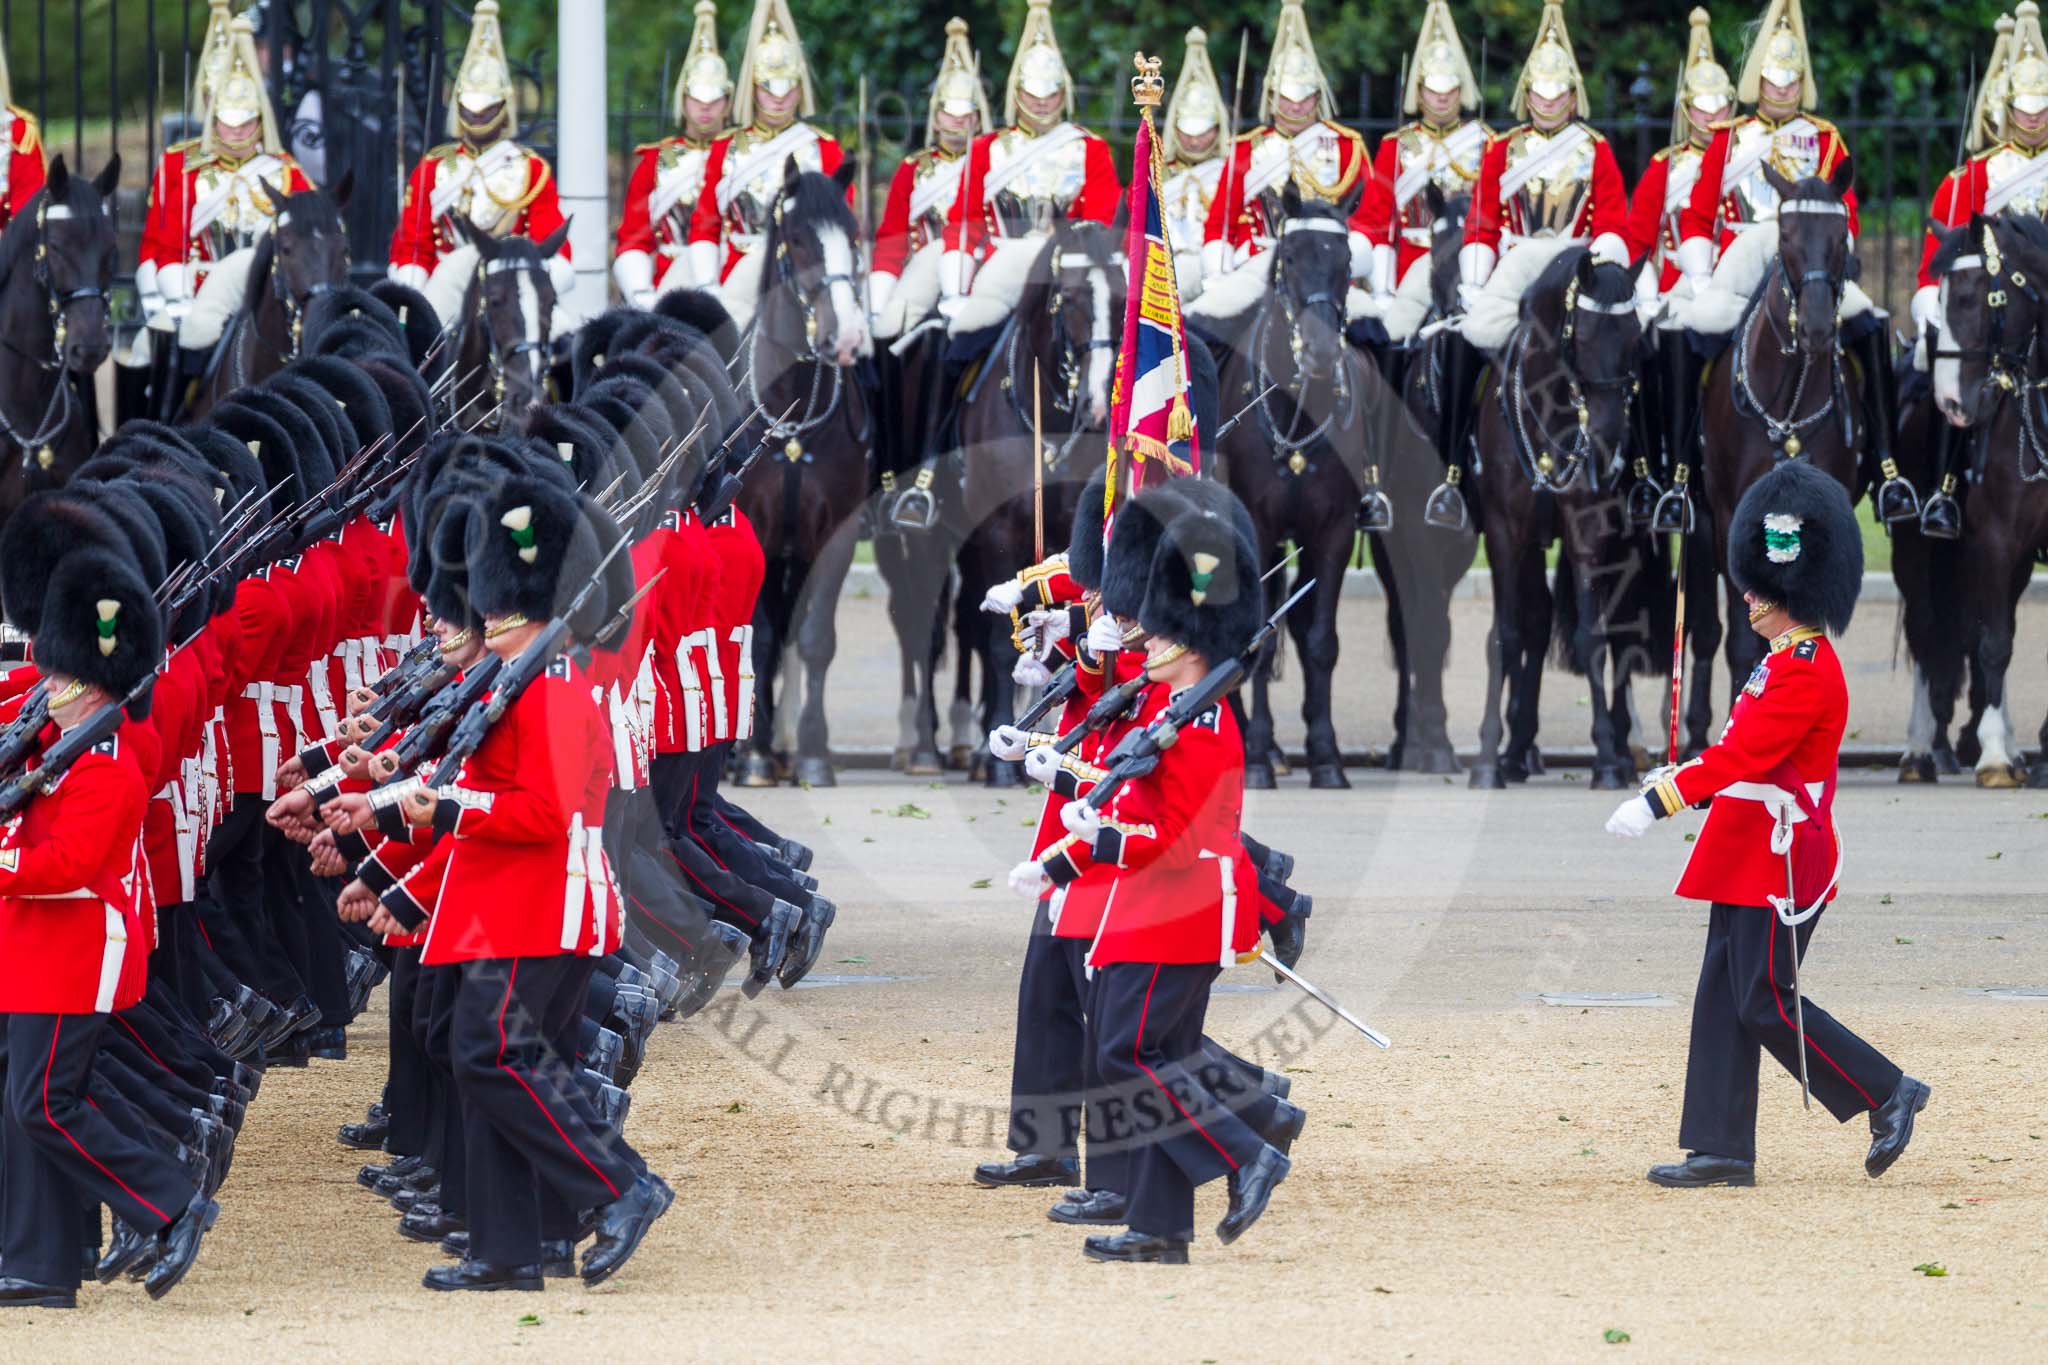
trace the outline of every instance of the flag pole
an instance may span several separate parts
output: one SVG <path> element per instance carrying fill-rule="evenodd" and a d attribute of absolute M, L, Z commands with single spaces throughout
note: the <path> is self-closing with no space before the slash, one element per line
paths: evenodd
<path fill-rule="evenodd" d="M 1033 484 L 1034 506 L 1034 563 L 1042 563 L 1046 556 L 1044 514 L 1044 476 L 1045 466 L 1042 419 L 1041 366 L 1034 358 L 1032 419 L 1033 427 Z"/>

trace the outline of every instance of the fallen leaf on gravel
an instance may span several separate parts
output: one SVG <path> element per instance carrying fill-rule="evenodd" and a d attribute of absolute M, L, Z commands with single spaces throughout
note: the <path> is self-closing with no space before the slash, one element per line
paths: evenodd
<path fill-rule="evenodd" d="M 1631 1340 L 1630 1334 L 1624 1330 L 1610 1328 L 1603 1331 L 1603 1341 L 1609 1344 L 1628 1344 Z"/>
<path fill-rule="evenodd" d="M 1986 855 L 1986 860 L 1997 860 L 2002 858 L 2002 851 L 1995 851 Z"/>
<path fill-rule="evenodd" d="M 980 878 L 971 883 L 971 889 L 988 889 L 992 884 L 991 879 L 987 878 Z"/>
<path fill-rule="evenodd" d="M 1373 1292 L 1381 1294 L 1391 1295 L 1394 1291 L 1383 1286 L 1373 1286 Z"/>
<path fill-rule="evenodd" d="M 1907 945 L 1912 944 L 1913 940 L 1908 937 L 1895 936 L 1894 944 Z"/>
<path fill-rule="evenodd" d="M 730 1113 L 738 1113 L 742 1112 L 742 1103 L 738 1101 L 734 1101 L 726 1108 L 725 1112 Z"/>
<path fill-rule="evenodd" d="M 863 956 L 852 956 L 835 960 L 841 964 L 866 964 L 869 960 Z"/>
<path fill-rule="evenodd" d="M 520 1316 L 517 1321 L 518 1325 L 522 1326 L 541 1325 L 542 1321 L 538 1314 L 528 1313 Z"/>
<path fill-rule="evenodd" d="M 903 803 L 890 813 L 893 817 L 923 820 L 931 818 L 930 812 L 914 803 Z"/>
<path fill-rule="evenodd" d="M 1926 1277 L 1935 1278 L 1946 1277 L 1948 1273 L 1944 1265 L 1940 1263 L 1928 1262 L 1914 1266 L 1914 1271 Z"/>
<path fill-rule="evenodd" d="M 1952 1201 L 1943 1203 L 1940 1207 L 1945 1210 L 1955 1210 L 1963 1207 L 1961 1204 Z"/>
<path fill-rule="evenodd" d="M 1880 905 L 1889 905 L 1893 904 L 1893 896 L 1889 893 L 1882 894 L 1879 901 Z"/>

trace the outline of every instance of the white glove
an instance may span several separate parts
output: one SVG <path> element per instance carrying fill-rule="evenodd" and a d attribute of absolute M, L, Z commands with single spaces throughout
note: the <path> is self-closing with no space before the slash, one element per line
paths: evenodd
<path fill-rule="evenodd" d="M 194 296 L 189 267 L 181 262 L 161 266 L 157 271 L 155 279 L 157 289 L 167 303 L 174 305 L 189 302 Z"/>
<path fill-rule="evenodd" d="M 388 266 L 386 275 L 393 281 L 417 291 L 424 291 L 430 278 L 429 273 L 426 268 L 416 264 L 399 264 L 395 263 Z"/>
<path fill-rule="evenodd" d="M 1206 278 L 1215 278 L 1225 274 L 1228 268 L 1225 243 L 1219 239 L 1204 243 L 1200 250 L 1202 275 Z"/>
<path fill-rule="evenodd" d="M 1025 589 L 1021 583 L 1013 579 L 997 583 L 989 588 L 980 605 L 981 610 L 999 615 L 1005 615 L 1019 608 L 1023 600 Z"/>
<path fill-rule="evenodd" d="M 1101 818 L 1099 811 L 1085 801 L 1075 800 L 1067 803 L 1062 809 L 1061 816 L 1062 822 L 1069 832 L 1092 844 L 1100 830 Z"/>
<path fill-rule="evenodd" d="M 1070 613 L 1064 608 L 1037 609 L 1024 616 L 1025 623 L 1037 633 L 1037 638 L 1044 644 L 1050 644 L 1069 637 L 1071 625 Z"/>
<path fill-rule="evenodd" d="M 1461 282 L 1456 287 L 1459 311 L 1463 313 L 1470 313 L 1484 294 L 1483 286 Z"/>
<path fill-rule="evenodd" d="M 719 245 L 711 242 L 689 242 L 686 253 L 689 269 L 687 282 L 698 289 L 714 290 L 719 286 L 721 261 Z"/>
<path fill-rule="evenodd" d="M 558 299 L 567 299 L 574 290 L 576 274 L 572 261 L 565 255 L 559 253 L 547 259 L 545 265 L 549 280 Z"/>
<path fill-rule="evenodd" d="M 1098 615 L 1090 625 L 1084 642 L 1090 653 L 1100 657 L 1122 649 L 1123 626 L 1113 615 L 1105 612 Z"/>
<path fill-rule="evenodd" d="M 1676 254 L 1678 266 L 1683 275 L 1691 281 L 1695 294 L 1705 287 L 1711 277 L 1714 263 L 1715 242 L 1704 236 L 1696 236 L 1681 241 Z"/>
<path fill-rule="evenodd" d="M 1923 333 L 1940 320 L 1941 312 L 1938 286 L 1923 286 L 1916 290 L 1911 299 L 1909 311 L 1916 335 Z"/>
<path fill-rule="evenodd" d="M 942 312 L 946 300 L 963 298 L 967 293 L 973 277 L 973 269 L 964 252 L 959 250 L 949 250 L 941 254 L 939 279 Z"/>
<path fill-rule="evenodd" d="M 1013 669 L 1013 681 L 1020 686 L 1030 688 L 1041 688 L 1050 683 L 1052 676 L 1050 669 L 1035 653 L 1025 653 L 1019 657 Z"/>
<path fill-rule="evenodd" d="M 988 737 L 988 747 L 993 758 L 1004 761 L 1016 761 L 1025 757 L 1027 746 L 1026 733 L 1014 726 L 1002 725 L 990 731 Z"/>
<path fill-rule="evenodd" d="M 1639 838 L 1655 823 L 1656 817 L 1643 796 L 1638 795 L 1628 798 L 1617 807 L 1606 823 L 1605 828 L 1608 833 L 1622 838 Z"/>
<path fill-rule="evenodd" d="M 1031 749 L 1024 756 L 1023 762 L 1026 775 L 1041 785 L 1050 786 L 1060 765 L 1060 756 L 1050 746 L 1040 746 Z"/>
<path fill-rule="evenodd" d="M 1623 266 L 1629 265 L 1630 255 L 1626 241 L 1617 233 L 1607 232 L 1597 235 L 1591 244 L 1589 253 L 1596 261 Z"/>
<path fill-rule="evenodd" d="M 1350 263 L 1350 278 L 1357 280 L 1371 280 L 1375 267 L 1375 247 L 1364 233 L 1352 229 L 1347 235 Z"/>
<path fill-rule="evenodd" d="M 874 318 L 879 319 L 887 312 L 889 303 L 898 282 L 898 276 L 890 272 L 874 271 L 869 274 L 868 286 L 870 311 Z"/>
<path fill-rule="evenodd" d="M 1372 271 L 1370 279 L 1370 293 L 1377 298 L 1386 298 L 1395 293 L 1397 257 L 1396 249 L 1391 245 L 1384 243 L 1375 243 L 1372 248 Z"/>
<path fill-rule="evenodd" d="M 640 298 L 643 294 L 650 298 L 654 297 L 654 258 L 643 251 L 621 251 L 612 262 L 612 278 L 618 282 L 620 296 L 636 305 L 640 305 Z M 669 269 L 673 270 L 677 267 L 670 264 Z"/>
<path fill-rule="evenodd" d="M 1049 882 L 1037 861 L 1027 860 L 1014 866 L 1008 874 L 1008 883 L 1012 891 L 1023 898 L 1035 900 L 1042 896 Z"/>
<path fill-rule="evenodd" d="M 1480 243 L 1467 243 L 1460 248 L 1459 267 L 1461 285 L 1476 289 L 1484 285 L 1490 276 L 1497 260 L 1497 253 L 1493 247 Z"/>

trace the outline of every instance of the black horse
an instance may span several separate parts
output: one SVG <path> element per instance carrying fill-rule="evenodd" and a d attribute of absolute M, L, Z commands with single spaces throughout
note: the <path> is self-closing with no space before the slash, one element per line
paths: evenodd
<path fill-rule="evenodd" d="M 1034 373 L 1041 387 L 1045 546 L 1058 547 L 1069 542 L 1076 495 L 1086 474 L 1103 456 L 1112 373 L 1126 290 L 1120 229 L 1093 222 L 1059 219 L 1030 268 L 1021 296 L 960 407 L 957 436 L 963 456 L 959 606 L 965 611 L 981 603 L 990 587 L 1039 558 L 1035 542 L 1033 404 Z M 1013 628 L 1009 618 L 985 615 L 968 630 L 982 674 L 981 723 L 989 729 L 1012 722 L 1015 701 Z M 990 762 L 988 785 L 1006 787 L 1021 783 L 1020 764 Z"/>
<path fill-rule="evenodd" d="M 61 154 L 52 160 L 45 185 L 0 233 L 0 347 L 9 357 L 0 368 L 0 525 L 30 493 L 58 485 L 89 456 L 98 438 L 91 377 L 112 351 L 106 305 L 114 271 L 116 240 L 109 199 L 119 179 L 118 155 L 91 181 L 71 175 Z"/>
<path fill-rule="evenodd" d="M 546 380 L 550 357 L 556 296 L 547 265 L 569 235 L 568 221 L 539 243 L 518 235 L 496 238 L 477 230 L 459 215 L 454 221 L 477 254 L 477 267 L 454 318 L 443 320 L 452 335 L 446 349 L 453 356 L 454 378 L 448 389 L 449 418 L 462 426 L 495 431 L 512 427 L 527 410 L 548 400 Z"/>
<path fill-rule="evenodd" d="M 1629 746 L 1628 685 L 1633 673 L 1656 673 L 1669 656 L 1656 645 L 1671 638 L 1660 606 L 1669 600 L 1667 571 L 1655 541 L 1630 524 L 1624 490 L 1642 336 L 1634 301 L 1633 275 L 1622 266 L 1597 261 L 1585 247 L 1571 247 L 1557 256 L 1524 295 L 1517 324 L 1483 388 L 1478 436 L 1481 515 L 1493 589 L 1487 699 L 1471 786 L 1496 788 L 1525 778 L 1541 763 L 1535 747 L 1540 683 L 1545 654 L 1554 630 L 1559 660 L 1589 680 L 1594 788 L 1617 789 L 1632 784 L 1636 765 Z M 1545 583 L 1545 551 L 1559 544 L 1555 588 Z M 1507 745 L 1502 751 L 1504 690 Z"/>
<path fill-rule="evenodd" d="M 761 543 L 766 566 L 751 641 L 757 721 L 738 774 L 742 786 L 768 786 L 778 781 L 774 753 L 777 678 L 785 648 L 793 645 L 803 666 L 804 697 L 797 728 L 793 775 L 800 784 L 834 785 L 824 701 L 825 676 L 836 650 L 835 606 L 859 535 L 859 510 L 868 490 L 873 418 L 855 367 L 870 343 L 855 281 L 857 227 L 844 195 L 855 169 L 850 161 L 832 176 L 802 171 L 791 156 L 763 247 L 767 259 L 753 320 L 736 356 L 746 431 L 737 448 L 766 442 L 767 454 L 747 475 L 739 502 Z"/>
<path fill-rule="evenodd" d="M 345 173 L 331 193 L 311 189 L 292 194 L 265 181 L 262 189 L 277 207 L 270 229 L 253 245 L 243 298 L 206 357 L 204 371 L 190 389 L 185 414 L 188 420 L 199 421 L 234 390 L 264 381 L 302 354 L 307 310 L 319 299 L 347 282 L 350 259 L 347 231 L 341 216 L 353 189 L 353 173 Z"/>
<path fill-rule="evenodd" d="M 1979 786 L 2048 788 L 2048 762 L 2038 761 L 2024 772 L 2008 712 L 2006 678 L 2013 651 L 2016 604 L 2048 542 L 2048 359 L 2043 353 L 2048 311 L 2041 286 L 2048 270 L 2048 229 L 2036 218 L 2004 214 L 1943 232 L 1933 266 L 1944 282 L 1943 322 L 1934 370 L 1936 401 L 1947 420 L 1975 430 L 1966 527 L 1956 574 L 1962 638 L 1984 692 L 1975 773 Z"/>

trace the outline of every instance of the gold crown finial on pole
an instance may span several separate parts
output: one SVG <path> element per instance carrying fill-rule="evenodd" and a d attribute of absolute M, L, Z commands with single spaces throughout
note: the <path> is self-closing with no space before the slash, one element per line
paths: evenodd
<path fill-rule="evenodd" d="M 1133 64 L 1138 74 L 1131 81 L 1134 103 L 1141 108 L 1155 108 L 1162 102 L 1165 92 L 1165 84 L 1161 75 L 1161 58 L 1149 57 L 1140 52 L 1134 55 Z"/>

